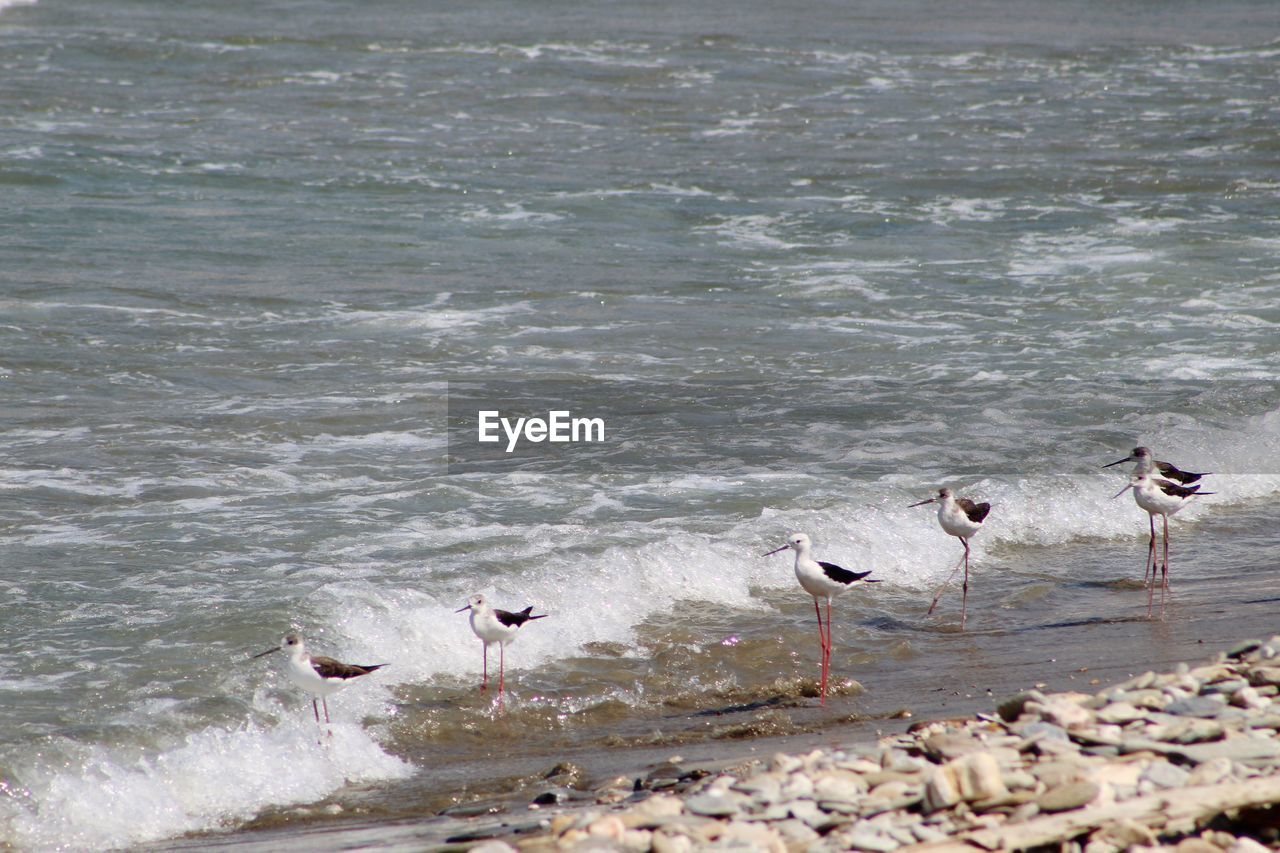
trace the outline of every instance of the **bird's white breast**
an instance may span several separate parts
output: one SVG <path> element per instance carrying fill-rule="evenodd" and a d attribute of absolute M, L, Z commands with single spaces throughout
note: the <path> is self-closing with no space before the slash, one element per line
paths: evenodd
<path fill-rule="evenodd" d="M 290 656 L 287 671 L 290 679 L 296 686 L 310 693 L 323 696 L 330 695 L 345 686 L 345 681 L 341 679 L 326 680 L 319 675 L 312 666 L 309 657 L 301 656 Z"/>
<path fill-rule="evenodd" d="M 473 632 L 486 643 L 500 642 L 509 643 L 514 637 L 518 627 L 503 625 L 492 610 L 488 609 L 478 614 L 473 609 L 470 619 Z"/>
<path fill-rule="evenodd" d="M 1153 483 L 1148 482 L 1145 486 L 1134 487 L 1135 500 L 1141 509 L 1153 514 L 1171 515 L 1177 512 L 1185 504 L 1185 499 L 1175 496 L 1167 495 Z"/>
<path fill-rule="evenodd" d="M 948 502 L 941 505 L 938 512 L 938 520 L 944 531 L 950 535 L 966 538 L 970 537 L 980 529 L 981 524 L 971 521 L 960 506 L 953 502 Z"/>
<path fill-rule="evenodd" d="M 828 578 L 820 565 L 814 560 L 803 557 L 797 557 L 795 569 L 796 576 L 801 586 L 806 592 L 815 597 L 822 598 L 833 596 L 845 590 L 846 586 Z"/>

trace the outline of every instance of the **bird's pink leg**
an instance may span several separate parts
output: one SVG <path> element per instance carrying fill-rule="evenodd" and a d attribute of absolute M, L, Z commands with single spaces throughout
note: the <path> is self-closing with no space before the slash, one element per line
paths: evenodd
<path fill-rule="evenodd" d="M 969 555 L 970 549 L 966 539 L 962 538 L 962 542 L 965 550 L 964 557 L 964 576 L 962 598 L 962 616 L 961 627 L 963 632 L 965 628 L 967 613 L 967 595 L 969 580 Z"/>
<path fill-rule="evenodd" d="M 315 716 L 316 723 L 319 724 L 319 711 L 317 703 L 317 700 L 313 698 L 313 712 Z"/>
<path fill-rule="evenodd" d="M 487 690 L 487 651 L 488 643 L 482 640 L 483 656 L 483 669 L 482 684 L 480 690 L 483 691 Z"/>
<path fill-rule="evenodd" d="M 1163 621 L 1165 614 L 1165 596 L 1169 586 L 1168 582 L 1169 564 L 1168 520 L 1168 516 L 1162 516 L 1163 520 L 1163 541 L 1164 557 L 1162 571 L 1162 584 L 1161 617 Z M 1152 581 L 1154 585 L 1154 569 Z"/>
<path fill-rule="evenodd" d="M 329 712 L 327 706 L 327 697 L 322 697 L 321 701 L 324 708 L 325 714 L 325 721 L 327 725 L 331 723 Z"/>
<path fill-rule="evenodd" d="M 500 672 L 499 695 L 501 697 L 504 691 L 505 656 L 505 643 L 500 643 Z"/>
<path fill-rule="evenodd" d="M 1149 548 L 1146 561 L 1144 565 L 1144 584 L 1148 584 L 1148 575 L 1150 572 L 1152 582 L 1154 582 L 1154 576 L 1156 556 L 1156 532 L 1154 522 L 1154 515 L 1149 514 L 1150 530 Z"/>
<path fill-rule="evenodd" d="M 831 598 L 828 596 L 827 603 L 826 636 L 826 650 L 824 662 L 824 667 L 826 674 L 826 681 L 829 681 L 830 665 L 830 660 L 833 649 L 831 610 Z"/>
<path fill-rule="evenodd" d="M 827 636 L 824 631 L 821 608 L 818 600 L 815 596 L 814 600 L 819 629 L 821 653 L 820 662 L 820 704 L 825 705 L 827 673 Z"/>

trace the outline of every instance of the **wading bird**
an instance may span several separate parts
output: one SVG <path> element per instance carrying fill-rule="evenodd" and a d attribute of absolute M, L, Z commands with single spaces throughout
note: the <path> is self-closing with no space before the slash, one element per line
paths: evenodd
<path fill-rule="evenodd" d="M 1134 478 L 1143 474 L 1158 476 L 1169 481 L 1184 485 L 1188 485 L 1196 482 L 1212 472 L 1204 472 L 1200 473 L 1184 471 L 1167 462 L 1156 460 L 1151 450 L 1145 447 L 1136 447 L 1124 458 L 1103 466 L 1103 469 L 1131 461 L 1135 462 L 1133 473 Z"/>
<path fill-rule="evenodd" d="M 1159 514 L 1163 519 L 1163 564 L 1161 568 L 1161 618 L 1165 613 L 1165 597 L 1168 589 L 1169 555 L 1168 518 L 1184 507 L 1193 497 L 1214 494 L 1200 491 L 1201 485 L 1184 486 L 1157 479 L 1145 473 L 1136 477 L 1112 498 L 1118 497 L 1128 490 L 1133 489 L 1136 504 L 1150 515 L 1152 527 L 1151 557 L 1154 558 L 1154 517 Z M 1151 580 L 1149 586 L 1148 619 L 1152 614 L 1154 586 L 1156 581 L 1156 564 L 1150 560 Z"/>
<path fill-rule="evenodd" d="M 307 653 L 304 642 L 299 635 L 290 633 L 282 639 L 281 645 L 252 656 L 253 660 L 287 648 L 289 656 L 287 671 L 288 677 L 297 686 L 313 695 L 313 712 L 318 725 L 320 717 L 316 697 L 323 703 L 326 724 L 330 722 L 329 712 L 327 706 L 327 697 L 347 686 L 352 679 L 369 674 L 387 664 L 359 665 L 343 663 L 325 656 L 312 656 Z"/>
<path fill-rule="evenodd" d="M 500 702 L 504 691 L 505 646 L 514 639 L 519 629 L 528 621 L 545 618 L 547 614 L 531 615 L 532 605 L 515 613 L 493 608 L 481 594 L 470 597 L 467 605 L 455 612 L 470 611 L 470 625 L 476 636 L 482 640 L 484 650 L 482 691 L 487 689 L 487 650 L 490 644 L 497 642 L 500 648 L 500 677 L 498 694 Z"/>
<path fill-rule="evenodd" d="M 926 615 L 932 614 L 944 590 L 963 564 L 964 574 L 961 629 L 964 630 L 967 616 L 967 600 L 970 547 L 968 541 L 981 527 L 991 508 L 988 502 L 977 504 L 966 498 L 957 499 L 949 488 L 942 488 L 936 497 L 910 505 L 916 507 L 936 502 L 940 504 L 937 515 L 939 523 L 945 532 L 960 539 L 964 547 L 964 555 L 937 591 Z"/>
<path fill-rule="evenodd" d="M 1149 476 L 1156 480 L 1162 480 L 1185 486 L 1195 483 L 1211 472 L 1198 473 L 1182 471 L 1168 462 L 1156 460 L 1151 450 L 1141 446 L 1133 449 L 1129 456 L 1103 466 L 1107 468 L 1133 461 L 1136 462 L 1131 477 Z M 1149 546 L 1146 561 L 1144 565 L 1144 585 L 1151 575 L 1150 583 L 1154 583 L 1154 572 L 1156 564 L 1156 533 L 1154 521 L 1155 514 L 1149 514 L 1150 528 Z"/>
<path fill-rule="evenodd" d="M 870 572 L 853 572 L 832 563 L 811 559 L 811 539 L 804 533 L 792 533 L 786 544 L 762 556 L 770 556 L 790 548 L 796 552 L 795 565 L 795 574 L 802 588 L 814 598 L 820 636 L 821 654 L 820 704 L 825 705 L 832 647 L 831 622 L 831 599 L 857 582 L 876 583 L 880 579 L 869 579 Z M 822 611 L 819 603 L 823 598 L 826 602 L 827 608 L 825 629 Z"/>

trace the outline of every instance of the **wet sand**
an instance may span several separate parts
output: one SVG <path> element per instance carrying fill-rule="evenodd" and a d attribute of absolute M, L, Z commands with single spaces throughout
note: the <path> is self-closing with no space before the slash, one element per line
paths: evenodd
<path fill-rule="evenodd" d="M 856 676 L 862 687 L 830 698 L 824 709 L 811 697 L 817 654 L 801 595 L 779 593 L 786 618 L 794 620 L 780 668 L 724 691 L 688 691 L 638 709 L 604 702 L 581 713 L 590 721 L 567 727 L 527 697 L 547 674 L 520 672 L 516 700 L 502 717 L 481 713 L 489 706 L 469 688 L 441 688 L 408 694 L 390 746 L 422 770 L 405 783 L 348 790 L 326 802 L 273 811 L 232 832 L 205 834 L 153 846 L 157 850 L 231 846 L 244 850 L 336 849 L 370 845 L 386 849 L 435 847 L 499 823 L 532 828 L 549 810 L 528 808 L 537 796 L 557 790 L 571 802 L 591 803 L 612 780 L 643 778 L 678 755 L 686 765 L 740 762 L 781 752 L 866 743 L 922 721 L 991 712 L 1000 699 L 1027 688 L 1088 691 L 1150 669 L 1166 670 L 1179 662 L 1195 663 L 1242 640 L 1280 634 L 1280 548 L 1274 543 L 1275 516 L 1261 503 L 1208 517 L 1174 538 L 1173 593 L 1164 619 L 1148 620 L 1140 573 L 1145 540 L 1099 541 L 995 553 L 975 575 L 970 594 L 970 631 L 958 631 L 958 593 L 943 600 L 948 611 L 936 619 L 923 618 L 929 591 L 888 588 L 869 607 L 848 597 L 838 603 L 833 678 Z M 448 713 L 451 702 L 478 709 L 466 725 L 434 739 L 427 721 Z M 659 656 L 684 642 L 667 627 L 654 625 L 642 632 Z M 569 777 L 546 778 L 555 766 L 567 763 L 579 769 L 568 787 Z M 615 667 L 624 671 L 639 664 L 619 658 Z M 907 620 L 890 615 L 914 611 L 920 615 Z"/>

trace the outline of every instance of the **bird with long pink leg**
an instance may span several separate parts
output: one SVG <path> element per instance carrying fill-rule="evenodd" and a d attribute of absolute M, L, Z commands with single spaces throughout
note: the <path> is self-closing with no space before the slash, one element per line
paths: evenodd
<path fill-rule="evenodd" d="M 827 696 L 831 654 L 833 646 L 831 630 L 831 601 L 833 597 L 845 591 L 858 582 L 877 583 L 881 580 L 869 578 L 871 571 L 855 572 L 829 562 L 814 560 L 811 555 L 811 540 L 805 533 L 794 533 L 789 536 L 786 544 L 762 556 L 770 556 L 789 548 L 795 551 L 795 574 L 802 588 L 814 598 L 821 644 L 820 704 L 824 705 Z M 820 603 L 822 599 L 826 601 L 826 614 L 825 627 Z"/>
<path fill-rule="evenodd" d="M 1191 472 L 1182 470 L 1168 462 L 1155 459 L 1153 452 L 1147 447 L 1140 446 L 1133 449 L 1128 456 L 1103 466 L 1104 469 L 1131 461 L 1135 463 L 1131 477 L 1136 478 L 1145 475 L 1158 482 L 1169 482 L 1185 487 L 1190 487 L 1211 472 Z M 1149 515 L 1150 536 L 1147 558 L 1144 564 L 1144 583 L 1154 583 L 1154 575 L 1157 563 L 1156 552 L 1155 513 Z M 1203 486 L 1195 486 L 1194 491 Z"/>
<path fill-rule="evenodd" d="M 969 583 L 969 566 L 970 548 L 968 540 L 981 528 L 992 507 L 988 502 L 976 503 L 966 498 L 956 498 L 950 488 L 941 488 L 937 496 L 908 506 L 915 507 L 935 503 L 939 504 L 937 516 L 940 525 L 946 533 L 960 539 L 964 547 L 964 554 L 944 583 L 938 588 L 926 615 L 933 613 L 944 590 L 963 565 L 964 575 L 962 602 L 961 631 L 965 629 L 967 614 L 967 595 Z"/>
<path fill-rule="evenodd" d="M 1145 472 L 1134 477 L 1131 482 L 1116 494 L 1113 499 L 1132 489 L 1137 505 L 1149 514 L 1152 527 L 1152 537 L 1148 561 L 1151 573 L 1151 581 L 1148 587 L 1148 618 L 1152 617 L 1154 591 L 1157 570 L 1154 537 L 1154 519 L 1158 514 L 1163 520 L 1163 560 L 1160 566 L 1161 578 L 1161 620 L 1165 617 L 1165 601 L 1169 586 L 1169 553 L 1168 518 L 1182 509 L 1192 498 L 1214 494 L 1200 491 L 1201 485 L 1185 486 L 1155 478 Z"/>
<path fill-rule="evenodd" d="M 483 643 L 483 672 L 481 690 L 487 690 L 488 679 L 487 670 L 487 650 L 491 644 L 498 643 L 500 651 L 500 668 L 498 698 L 501 705 L 504 690 L 505 660 L 505 646 L 514 640 L 519 629 L 529 621 L 545 618 L 548 614 L 532 615 L 532 605 L 515 613 L 495 608 L 481 595 L 475 595 L 468 600 L 468 604 L 455 612 L 470 611 L 469 621 L 473 632 Z"/>

